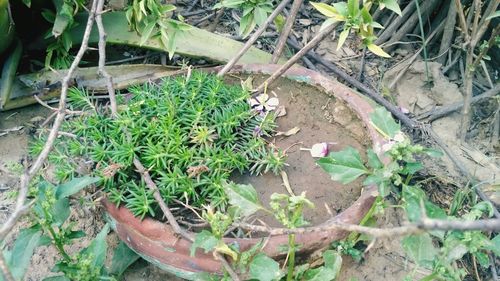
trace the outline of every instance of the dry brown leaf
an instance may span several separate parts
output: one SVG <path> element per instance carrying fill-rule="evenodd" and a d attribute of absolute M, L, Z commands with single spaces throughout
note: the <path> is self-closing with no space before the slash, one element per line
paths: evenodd
<path fill-rule="evenodd" d="M 294 127 L 294 128 L 287 130 L 289 131 L 283 132 L 277 132 L 276 136 L 286 136 L 286 137 L 297 134 L 300 130 L 300 128 L 298 127 Z"/>

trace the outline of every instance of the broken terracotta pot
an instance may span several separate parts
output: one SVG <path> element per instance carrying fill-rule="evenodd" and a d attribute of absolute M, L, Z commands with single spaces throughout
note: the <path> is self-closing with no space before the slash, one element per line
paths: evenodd
<path fill-rule="evenodd" d="M 168 224 L 148 218 L 141 220 L 137 218 L 125 207 L 116 208 L 113 204 L 105 201 L 104 205 L 108 213 L 112 226 L 120 238 L 132 249 L 145 259 L 157 266 L 182 278 L 194 280 L 199 272 L 222 274 L 222 264 L 210 253 L 206 254 L 198 250 L 195 256 L 190 256 L 191 242 L 176 235 Z M 373 146 L 381 146 L 384 140 L 370 123 L 369 114 L 373 111 L 373 107 L 368 100 L 350 88 L 318 73 L 301 67 L 293 67 L 283 75 L 288 79 L 308 84 L 327 94 L 344 101 L 358 116 L 365 126 L 367 133 L 371 140 Z M 375 185 L 363 190 L 359 198 L 347 209 L 322 224 L 327 226 L 329 222 L 334 221 L 357 225 L 370 209 L 378 193 Z M 348 232 L 339 230 L 331 230 L 327 231 L 305 233 L 296 235 L 296 243 L 301 245 L 301 252 L 310 252 L 327 247 L 331 242 L 345 238 Z M 283 257 L 279 246 L 287 244 L 288 239 L 287 235 L 276 235 L 270 237 L 263 250 L 268 256 L 275 258 Z M 251 65 L 236 66 L 231 73 L 260 74 L 271 74 L 280 66 L 274 65 L 269 65 L 249 64 Z M 227 244 L 235 243 L 244 251 L 262 240 L 258 238 L 247 238 L 243 239 L 225 238 Z M 206 71 L 218 71 L 217 67 Z M 195 233 L 189 233 L 194 237 Z"/>

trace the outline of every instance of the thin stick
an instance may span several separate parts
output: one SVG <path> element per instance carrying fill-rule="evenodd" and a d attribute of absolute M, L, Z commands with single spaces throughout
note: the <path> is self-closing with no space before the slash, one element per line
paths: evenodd
<path fill-rule="evenodd" d="M 461 101 L 441 107 L 437 109 L 426 112 L 420 115 L 419 119 L 427 118 L 427 121 L 430 122 L 443 117 L 451 113 L 461 109 L 465 102 Z M 493 88 L 481 94 L 476 96 L 471 99 L 471 105 L 488 98 L 492 97 L 500 93 L 500 84 L 496 84 Z"/>
<path fill-rule="evenodd" d="M 291 31 L 297 15 L 303 2 L 303 0 L 294 0 L 292 7 L 288 16 L 284 27 L 282 31 L 275 49 L 272 58 L 270 62 L 274 64 L 277 63 L 284 49 L 286 42 L 287 39 Z"/>
<path fill-rule="evenodd" d="M 386 238 L 421 233 L 425 231 L 434 230 L 451 231 L 449 230 L 470 231 L 478 230 L 485 231 L 500 231 L 500 219 L 486 219 L 473 221 L 459 220 L 443 220 L 423 218 L 420 222 L 398 227 L 388 228 L 382 228 L 368 227 L 355 224 L 347 224 L 335 221 L 320 226 L 290 229 L 286 228 L 272 228 L 268 226 L 255 225 L 246 223 L 233 223 L 233 226 L 239 227 L 243 229 L 248 230 L 267 233 L 271 235 L 296 234 L 302 234 L 306 233 L 328 231 L 336 229 L 352 232 L 356 232 L 369 235 L 376 238 Z"/>
<path fill-rule="evenodd" d="M 257 40 L 262 33 L 264 32 L 267 27 L 274 19 L 285 7 L 291 0 L 283 0 L 276 8 L 266 20 L 258 29 L 248 40 L 237 54 L 218 72 L 217 76 L 222 76 L 226 74 L 238 61 L 246 52 Z"/>
<path fill-rule="evenodd" d="M 25 203 L 28 191 L 29 184 L 34 175 L 38 172 L 47 158 L 49 153 L 51 150 L 58 135 L 58 132 L 65 118 L 66 112 L 66 99 L 70 81 L 74 72 L 88 47 L 88 43 L 96 11 L 97 1 L 93 1 L 80 48 L 66 75 L 62 80 L 62 84 L 61 93 L 58 110 L 53 126 L 51 129 L 46 142 L 41 152 L 35 161 L 29 169 L 26 169 L 20 179 L 19 193 L 16 201 L 16 205 L 14 211 L 5 222 L 0 229 L 0 241 L 2 241 L 11 230 L 22 214 L 26 211 L 26 207 Z"/>
<path fill-rule="evenodd" d="M 302 57 L 309 51 L 313 48 L 334 30 L 337 24 L 335 23 L 327 27 L 316 35 L 316 36 L 301 49 L 291 58 L 262 83 L 255 91 L 258 92 L 262 92 L 266 88 L 291 67 Z"/>
<path fill-rule="evenodd" d="M 442 54 L 443 54 L 448 51 L 449 48 L 451 44 L 453 37 L 454 30 L 456 22 L 457 14 L 457 8 L 453 1 L 455 0 L 450 0 L 450 4 L 447 17 L 440 46 L 439 52 L 437 53 Z M 446 56 L 441 56 L 443 57 L 438 58 L 437 62 L 438 62 L 444 65 L 446 58 Z"/>
<path fill-rule="evenodd" d="M 110 98 L 110 104 L 112 116 L 117 116 L 117 107 L 114 87 L 113 86 L 112 78 L 109 74 L 105 69 L 106 53 L 106 41 L 107 35 L 104 28 L 102 20 L 102 11 L 104 3 L 104 0 L 99 0 L 97 7 L 96 21 L 99 33 L 99 38 L 98 47 L 99 53 L 98 70 L 98 74 L 103 76 L 107 81 L 107 88 Z"/>
<path fill-rule="evenodd" d="M 2 252 L 0 252 L 0 269 L 2 273 L 5 280 L 8 281 L 15 281 L 15 280 L 10 271 Z"/>

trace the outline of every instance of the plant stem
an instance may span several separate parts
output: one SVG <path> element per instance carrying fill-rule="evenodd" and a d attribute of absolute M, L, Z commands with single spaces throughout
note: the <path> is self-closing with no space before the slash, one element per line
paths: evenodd
<path fill-rule="evenodd" d="M 288 245 L 289 248 L 288 253 L 288 268 L 287 281 L 292 281 L 293 279 L 294 268 L 295 260 L 295 234 L 289 234 L 288 237 L 289 238 Z"/>

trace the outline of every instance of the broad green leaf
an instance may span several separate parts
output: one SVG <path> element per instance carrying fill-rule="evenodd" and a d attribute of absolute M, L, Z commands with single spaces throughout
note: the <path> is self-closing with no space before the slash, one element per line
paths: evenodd
<path fill-rule="evenodd" d="M 399 124 L 394 120 L 389 112 L 385 108 L 381 107 L 377 107 L 374 112 L 370 113 L 371 122 L 379 132 L 388 138 L 392 138 L 399 132 L 401 128 Z"/>
<path fill-rule="evenodd" d="M 341 255 L 337 252 L 332 250 L 328 250 L 323 253 L 324 266 L 328 268 L 333 269 L 336 273 L 337 276 L 340 271 L 342 263 L 342 259 Z"/>
<path fill-rule="evenodd" d="M 176 47 L 176 40 L 175 40 L 177 33 L 177 31 L 173 31 L 168 41 L 167 49 L 169 57 L 169 59 L 172 59 L 175 53 Z"/>
<path fill-rule="evenodd" d="M 270 281 L 279 279 L 282 274 L 279 268 L 279 264 L 274 260 L 268 257 L 264 253 L 260 253 L 255 257 L 250 264 L 249 269 L 250 278 L 255 279 L 261 281 Z"/>
<path fill-rule="evenodd" d="M 433 261 L 437 254 L 437 251 L 432 242 L 432 240 L 429 234 L 423 234 L 419 235 L 413 235 L 403 238 L 402 244 L 403 248 L 409 257 L 415 262 L 419 265 L 428 268 L 432 268 Z"/>
<path fill-rule="evenodd" d="M 96 177 L 92 177 L 87 176 L 83 177 L 75 178 L 70 181 L 65 183 L 58 186 L 56 192 L 56 199 L 65 198 L 63 197 L 68 197 L 78 192 L 84 188 L 92 184 L 96 183 L 100 181 L 100 178 Z"/>
<path fill-rule="evenodd" d="M 196 234 L 195 239 L 191 247 L 190 251 L 190 255 L 194 257 L 197 248 L 200 248 L 204 249 L 205 253 L 214 250 L 217 245 L 219 241 L 212 233 L 206 230 L 202 230 L 200 233 Z"/>
<path fill-rule="evenodd" d="M 400 16 L 402 15 L 402 13 L 398 4 L 397 0 L 384 0 L 380 3 L 388 9 L 394 12 Z"/>
<path fill-rule="evenodd" d="M 31 0 L 22 0 L 22 1 L 29 9 L 31 6 Z"/>
<path fill-rule="evenodd" d="M 348 10 L 347 3 L 345 2 L 338 2 L 332 4 L 333 6 L 337 11 L 339 15 L 337 18 L 337 19 L 342 20 L 346 20 L 346 19 L 348 16 Z"/>
<path fill-rule="evenodd" d="M 389 195 L 391 186 L 390 182 L 386 181 L 381 181 L 378 185 L 378 191 L 381 197 L 385 197 Z"/>
<path fill-rule="evenodd" d="M 260 26 L 264 23 L 267 18 L 267 14 L 264 9 L 260 8 L 261 7 L 256 7 L 254 10 L 254 17 L 256 24 Z"/>
<path fill-rule="evenodd" d="M 492 245 L 490 250 L 497 256 L 500 256 L 500 234 L 497 234 L 492 240 L 491 238 Z"/>
<path fill-rule="evenodd" d="M 337 45 L 337 50 L 341 50 L 340 49 L 345 42 L 346 39 L 350 32 L 350 28 L 347 28 L 340 33 L 339 38 Z"/>
<path fill-rule="evenodd" d="M 350 183 L 356 179 L 360 176 L 368 172 L 363 163 L 359 153 L 355 148 L 349 147 L 341 151 L 336 152 L 332 152 L 326 157 L 322 158 L 317 161 L 317 164 L 321 167 L 328 173 L 329 173 L 334 181 L 339 181 L 344 184 Z"/>
<path fill-rule="evenodd" d="M 445 154 L 440 150 L 429 148 L 424 148 L 423 152 L 429 156 L 432 157 L 439 158 L 443 156 Z"/>
<path fill-rule="evenodd" d="M 401 173 L 405 175 L 412 175 L 419 171 L 419 170 L 423 169 L 423 165 L 419 162 L 409 162 L 405 163 Z"/>
<path fill-rule="evenodd" d="M 480 265 L 484 268 L 488 268 L 490 265 L 490 261 L 488 256 L 489 255 L 484 252 L 480 251 L 476 251 L 478 252 L 474 252 L 473 254 L 476 258 L 476 259 Z"/>
<path fill-rule="evenodd" d="M 493 13 L 489 16 L 485 19 L 487 20 L 490 20 L 497 17 L 500 17 L 500 10 L 497 10 L 497 11 Z"/>
<path fill-rule="evenodd" d="M 383 167 L 383 163 L 380 160 L 378 156 L 373 150 L 374 149 L 368 149 L 367 152 L 368 164 L 371 168 L 375 169 L 379 169 Z"/>
<path fill-rule="evenodd" d="M 359 0 L 348 0 L 347 3 L 348 14 L 352 17 L 356 17 L 359 11 Z"/>
<path fill-rule="evenodd" d="M 141 257 L 138 255 L 125 244 L 124 242 L 120 241 L 120 242 L 113 252 L 112 264 L 111 265 L 110 273 L 117 276 L 121 276 L 129 266 L 135 262 L 135 261 Z"/>
<path fill-rule="evenodd" d="M 322 24 L 320 28 L 320 31 L 324 31 L 323 30 L 336 22 L 338 21 L 334 18 L 329 18 L 325 20 Z"/>
<path fill-rule="evenodd" d="M 156 25 L 156 21 L 151 21 L 147 23 L 147 24 L 144 28 L 141 33 L 140 46 L 141 46 L 150 38 L 153 31 Z"/>
<path fill-rule="evenodd" d="M 104 265 L 105 257 L 106 259 L 107 243 L 106 238 L 110 228 L 109 224 L 106 224 L 100 232 L 92 241 L 88 247 L 81 251 L 82 254 L 87 255 L 91 255 L 93 258 L 90 265 L 94 268 L 100 268 Z"/>
<path fill-rule="evenodd" d="M 223 185 L 224 190 L 229 198 L 229 202 L 231 205 L 239 207 L 241 210 L 241 214 L 245 217 L 251 215 L 259 210 L 263 210 L 264 208 L 260 202 L 258 195 L 256 191 L 252 185 L 246 185 L 242 184 L 230 183 L 225 182 Z"/>
<path fill-rule="evenodd" d="M 69 199 L 67 198 L 60 198 L 60 199 L 56 201 L 51 212 L 52 214 L 54 223 L 59 227 L 60 226 L 67 220 L 70 215 L 70 208 Z"/>
<path fill-rule="evenodd" d="M 24 280 L 23 277 L 30 263 L 35 248 L 39 246 L 40 239 L 41 235 L 40 227 L 34 227 L 21 230 L 19 235 L 14 243 L 11 251 L 9 251 L 8 258 L 6 261 L 10 269 L 13 276 L 16 280 Z"/>
<path fill-rule="evenodd" d="M 372 44 L 367 45 L 367 48 L 373 53 L 381 57 L 390 58 L 392 57 L 383 50 L 383 49 L 376 45 L 372 43 Z"/>
<path fill-rule="evenodd" d="M 319 12 L 329 18 L 334 18 L 338 16 L 339 14 L 337 10 L 334 7 L 327 4 L 326 3 L 310 2 L 311 5 Z"/>

